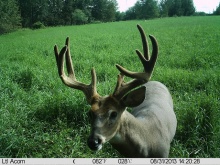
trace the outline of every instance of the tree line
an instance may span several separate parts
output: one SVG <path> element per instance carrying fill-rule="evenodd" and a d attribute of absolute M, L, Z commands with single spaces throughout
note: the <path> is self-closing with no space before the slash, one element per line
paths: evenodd
<path fill-rule="evenodd" d="M 160 0 L 160 3 L 157 2 L 159 1 L 153 0 L 139 0 L 135 5 L 125 12 L 125 19 L 150 19 L 159 17 L 163 17 L 182 16 L 190 16 L 194 14 L 195 12 L 195 8 L 193 2 L 193 0 Z"/>
<path fill-rule="evenodd" d="M 118 12 L 118 5 L 116 0 L 0 0 L 0 34 L 8 32 L 22 27 L 25 28 L 40 28 L 46 26 L 73 25 L 102 22 L 106 22 L 126 20 L 141 19 L 149 19 L 161 17 L 184 16 L 189 16 L 195 14 L 195 8 L 192 0 L 138 0 L 136 4 L 125 12 Z M 220 15 L 220 4 L 212 14 Z"/>
<path fill-rule="evenodd" d="M 117 9 L 117 0 L 17 0 L 20 10 L 22 21 L 22 27 L 31 27 L 34 23 L 39 22 L 43 23 L 45 25 L 49 26 L 66 25 L 83 24 L 90 23 L 95 21 L 99 21 L 106 22 L 115 20 L 115 12 Z"/>
<path fill-rule="evenodd" d="M 95 22 L 108 22 L 116 20 L 117 4 L 117 0 L 0 0 L 0 34 L 16 29 L 20 27 L 27 28 L 39 28 L 45 26 L 73 25 L 85 24 Z"/>

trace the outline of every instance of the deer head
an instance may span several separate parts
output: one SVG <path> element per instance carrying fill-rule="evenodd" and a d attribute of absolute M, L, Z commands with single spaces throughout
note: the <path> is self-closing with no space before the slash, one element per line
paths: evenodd
<path fill-rule="evenodd" d="M 117 132 L 120 127 L 120 123 L 123 119 L 123 114 L 127 107 L 133 107 L 139 105 L 143 101 L 144 97 L 144 91 L 140 88 L 134 89 L 149 81 L 151 77 L 157 59 L 158 51 L 158 47 L 156 39 L 153 36 L 149 35 L 152 43 L 153 48 L 152 52 L 152 56 L 150 58 L 148 44 L 144 31 L 139 24 L 137 26 L 140 33 L 143 45 L 143 55 L 138 49 L 136 52 L 139 58 L 142 63 L 144 68 L 144 72 L 132 72 L 128 70 L 117 64 L 116 66 L 120 73 L 118 76 L 116 85 L 115 89 L 113 93 L 107 96 L 101 96 L 97 93 L 96 86 L 96 73 L 94 67 L 91 71 L 91 75 L 92 79 L 90 84 L 85 84 L 81 82 L 77 81 L 75 75 L 70 53 L 69 38 L 66 39 L 65 45 L 59 53 L 57 46 L 55 45 L 54 49 L 58 70 L 59 75 L 64 84 L 72 88 L 80 90 L 84 93 L 87 101 L 91 105 L 91 109 L 89 111 L 89 115 L 91 119 L 91 133 L 88 139 L 88 146 L 93 150 L 99 150 L 105 142 L 109 141 L 115 136 Z M 133 79 L 129 82 L 124 82 L 124 75 Z M 66 61 L 67 75 L 64 70 L 65 61 Z"/>

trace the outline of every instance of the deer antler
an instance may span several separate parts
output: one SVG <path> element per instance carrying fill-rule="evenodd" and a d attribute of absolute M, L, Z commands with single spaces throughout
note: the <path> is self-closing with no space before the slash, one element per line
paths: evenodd
<path fill-rule="evenodd" d="M 121 72 L 119 76 L 118 74 L 118 78 L 115 90 L 113 94 L 116 98 L 120 99 L 127 93 L 134 88 L 139 86 L 149 81 L 153 72 L 154 67 L 157 59 L 158 53 L 158 45 L 156 40 L 153 36 L 149 35 L 150 38 L 153 46 L 152 55 L 150 59 L 149 52 L 148 43 L 144 31 L 140 25 L 137 25 L 139 31 L 141 35 L 142 43 L 143 45 L 144 55 L 138 50 L 136 50 L 136 52 L 143 65 L 144 69 L 144 72 L 133 72 L 128 70 L 117 64 L 116 66 L 119 71 Z M 124 75 L 128 77 L 135 79 L 127 83 L 124 82 Z"/>
<path fill-rule="evenodd" d="M 90 104 L 92 104 L 92 99 L 93 97 L 98 95 L 96 88 L 96 81 L 97 81 L 95 69 L 93 68 L 92 67 L 91 73 L 92 77 L 91 84 L 87 85 L 76 80 L 75 74 L 74 70 L 70 53 L 69 40 L 69 36 L 68 38 L 67 36 L 65 45 L 61 50 L 59 54 L 57 45 L 54 46 L 54 50 L 57 64 L 58 70 L 59 75 L 64 84 L 72 88 L 80 90 L 85 94 L 87 101 Z M 64 62 L 66 56 L 66 64 L 68 75 L 68 77 L 65 73 L 64 68 Z"/>

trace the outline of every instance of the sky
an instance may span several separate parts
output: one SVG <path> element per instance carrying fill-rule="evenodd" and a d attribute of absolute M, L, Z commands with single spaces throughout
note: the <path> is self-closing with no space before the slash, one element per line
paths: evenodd
<path fill-rule="evenodd" d="M 214 12 L 212 11 L 217 9 L 215 8 L 219 5 L 220 1 L 220 0 L 192 0 L 194 1 L 194 5 L 196 9 L 197 12 L 201 12 L 201 11 L 203 12 L 210 13 Z M 129 8 L 133 6 L 134 6 L 134 4 L 138 1 L 136 0 L 117 0 L 119 8 L 119 11 L 124 12 L 122 11 L 126 11 Z"/>

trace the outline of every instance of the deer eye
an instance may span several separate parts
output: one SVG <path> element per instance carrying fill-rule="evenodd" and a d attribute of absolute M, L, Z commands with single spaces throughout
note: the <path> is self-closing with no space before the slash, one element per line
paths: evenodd
<path fill-rule="evenodd" d="M 109 119 L 111 120 L 115 120 L 118 114 L 116 111 L 112 111 L 114 112 L 111 112 Z"/>

